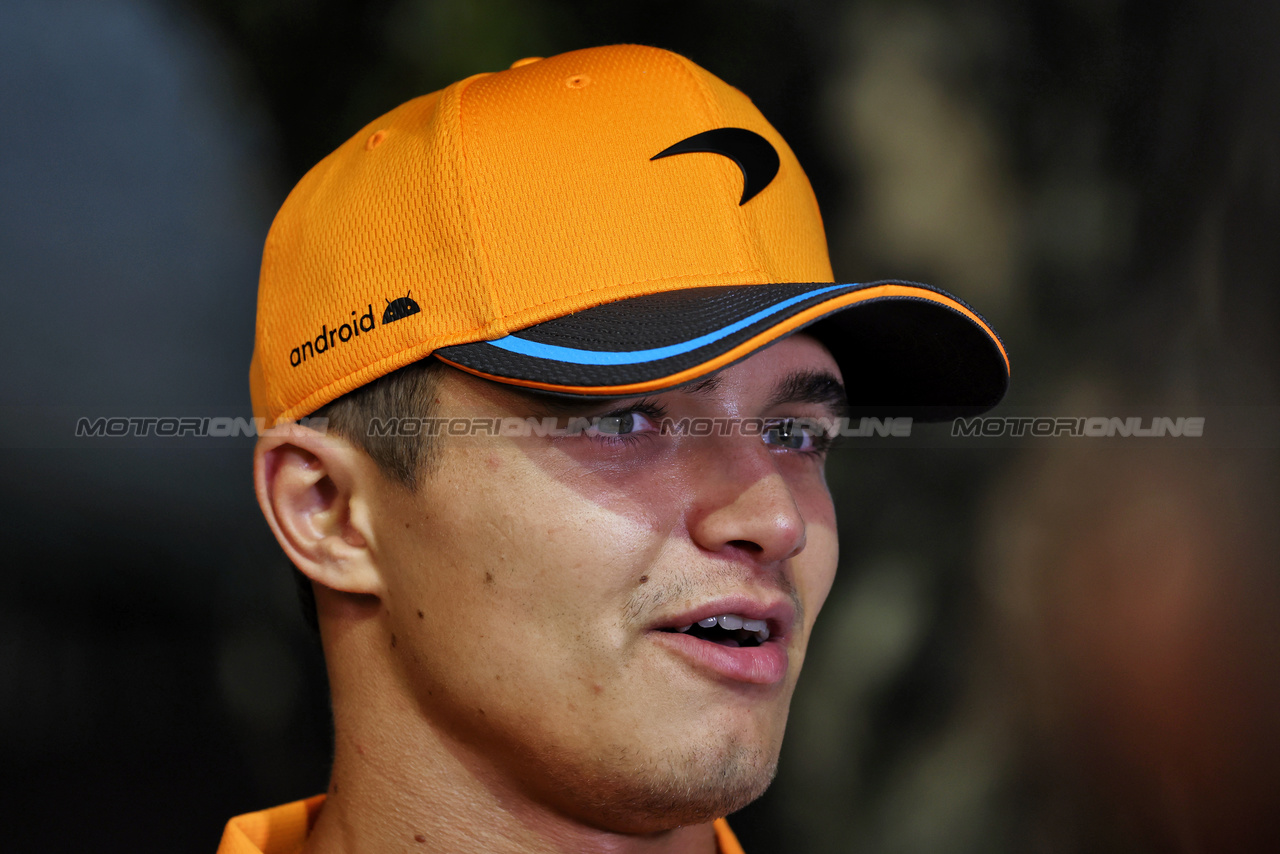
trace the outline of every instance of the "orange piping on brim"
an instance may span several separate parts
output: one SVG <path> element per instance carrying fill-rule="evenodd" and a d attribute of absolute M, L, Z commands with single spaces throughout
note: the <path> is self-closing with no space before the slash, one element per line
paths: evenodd
<path fill-rule="evenodd" d="M 506 384 L 546 391 L 587 395 L 618 397 L 648 393 L 680 385 L 730 364 L 769 344 L 788 333 L 840 307 L 872 299 L 897 296 L 927 299 L 963 314 L 986 332 L 999 351 L 1009 373 L 1010 365 L 1006 351 L 994 332 L 971 310 L 954 300 L 927 289 L 892 284 L 876 286 L 844 294 L 810 307 L 784 320 L 710 360 L 667 376 L 635 383 L 610 386 L 565 386 L 531 380 L 515 379 L 489 374 L 454 362 L 435 353 L 436 358 L 449 365 L 481 378 Z"/>

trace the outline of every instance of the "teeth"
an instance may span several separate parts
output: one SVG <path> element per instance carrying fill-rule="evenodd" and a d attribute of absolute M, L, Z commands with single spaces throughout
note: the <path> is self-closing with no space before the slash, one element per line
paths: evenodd
<path fill-rule="evenodd" d="M 718 626 L 722 629 L 730 631 L 743 630 L 755 634 L 757 643 L 763 644 L 771 637 L 766 620 L 749 619 L 736 614 L 723 614 L 698 620 L 697 625 L 703 628 L 710 628 Z M 685 633 L 692 629 L 693 623 L 682 627 L 678 627 L 674 630 L 681 633 Z"/>
<path fill-rule="evenodd" d="M 754 634 L 757 643 L 762 644 L 770 638 L 770 632 L 766 621 L 746 618 L 736 614 L 722 614 L 698 620 L 696 624 L 703 628 L 712 628 L 718 626 L 722 629 L 729 631 L 742 630 Z M 681 633 L 686 633 L 691 630 L 694 624 L 689 624 L 681 627 L 675 627 L 674 631 Z M 739 645 L 736 641 L 724 640 L 723 644 L 735 646 Z"/>

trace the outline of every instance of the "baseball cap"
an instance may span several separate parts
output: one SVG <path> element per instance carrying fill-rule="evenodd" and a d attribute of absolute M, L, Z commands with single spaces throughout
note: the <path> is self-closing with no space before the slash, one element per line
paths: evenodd
<path fill-rule="evenodd" d="M 290 193 L 272 224 L 263 253 L 251 381 L 254 414 L 273 424 L 299 417 L 387 373 L 429 356 L 486 379 L 561 395 L 618 397 L 654 392 L 696 380 L 804 328 L 828 345 L 842 369 L 852 403 L 939 419 L 980 412 L 1000 401 L 1008 382 L 1008 358 L 998 335 L 974 310 L 943 290 L 912 282 L 836 283 L 832 274 L 821 217 L 810 184 L 791 149 L 745 95 L 680 55 L 647 46 L 618 45 L 521 60 L 505 71 L 476 75 L 399 106 L 365 127 L 307 173 Z"/>

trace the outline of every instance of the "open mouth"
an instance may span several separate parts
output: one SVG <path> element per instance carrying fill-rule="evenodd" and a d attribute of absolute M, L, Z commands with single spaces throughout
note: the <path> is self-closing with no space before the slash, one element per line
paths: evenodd
<path fill-rule="evenodd" d="M 650 636 L 662 647 L 682 658 L 699 672 L 722 683 L 779 686 L 785 683 L 788 671 L 788 640 L 797 609 L 785 600 L 774 596 L 774 602 L 742 595 L 730 595 L 661 619 L 651 630 Z"/>
<path fill-rule="evenodd" d="M 749 619 L 736 614 L 722 614 L 716 616 L 708 617 L 686 626 L 661 629 L 661 631 L 672 633 L 684 633 L 699 639 L 728 647 L 756 647 L 766 642 L 771 635 L 766 620 Z"/>

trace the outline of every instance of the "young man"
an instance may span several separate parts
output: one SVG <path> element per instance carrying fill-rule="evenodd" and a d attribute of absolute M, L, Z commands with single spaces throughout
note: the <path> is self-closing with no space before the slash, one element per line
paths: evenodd
<path fill-rule="evenodd" d="M 827 424 L 851 401 L 863 409 L 942 418 L 985 410 L 1003 395 L 1009 366 L 998 338 L 976 314 L 950 296 L 918 284 L 834 285 L 814 195 L 791 150 L 744 96 L 687 60 L 657 49 L 623 45 L 523 61 L 407 103 L 369 125 L 305 176 L 279 212 L 265 246 L 251 382 L 256 414 L 283 426 L 260 440 L 254 464 L 258 500 L 281 546 L 312 585 L 332 691 L 336 746 L 328 795 L 231 820 L 219 851 L 688 852 L 741 851 L 722 817 L 760 796 L 773 776 L 789 705 L 811 630 L 837 569 L 836 517 L 823 475 Z M 293 421 L 325 416 L 327 431 Z"/>

